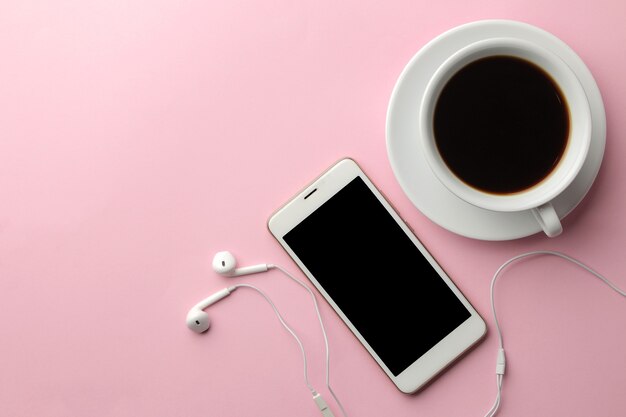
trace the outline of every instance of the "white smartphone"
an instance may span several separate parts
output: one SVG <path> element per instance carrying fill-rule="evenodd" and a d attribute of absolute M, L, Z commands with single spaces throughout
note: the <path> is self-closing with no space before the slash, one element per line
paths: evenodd
<path fill-rule="evenodd" d="M 399 389 L 406 393 L 415 392 L 483 337 L 487 331 L 484 321 L 392 207 L 352 159 L 343 159 L 330 168 L 271 216 L 267 227 Z"/>

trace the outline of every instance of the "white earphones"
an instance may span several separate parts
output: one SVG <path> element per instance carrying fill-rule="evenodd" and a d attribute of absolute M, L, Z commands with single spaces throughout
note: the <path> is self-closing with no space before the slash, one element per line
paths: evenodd
<path fill-rule="evenodd" d="M 237 285 L 222 289 L 201 301 L 191 308 L 187 315 L 186 322 L 188 328 L 197 333 L 202 333 L 208 330 L 210 326 L 210 319 L 204 309 L 226 297 L 236 290 Z M 240 268 L 236 268 L 236 260 L 232 253 L 225 251 L 221 251 L 214 256 L 212 264 L 213 270 L 220 275 L 228 277 L 237 277 L 250 274 L 265 272 L 274 267 L 273 265 L 261 264 Z"/>
<path fill-rule="evenodd" d="M 223 289 L 215 293 L 193 306 L 187 314 L 186 323 L 188 328 L 197 333 L 202 333 L 208 330 L 210 326 L 210 320 L 207 314 L 203 310 L 231 294 L 237 287 L 232 286 Z M 220 275 L 228 277 L 235 277 L 268 271 L 274 265 L 261 264 L 240 268 L 236 268 L 236 260 L 232 253 L 225 251 L 221 251 L 214 256 L 212 264 L 213 270 Z"/>
<path fill-rule="evenodd" d="M 312 394 L 315 403 L 324 417 L 335 417 L 323 398 L 311 385 L 308 379 L 307 362 L 304 348 L 299 338 L 283 319 L 276 307 L 269 297 L 257 287 L 247 284 L 238 284 L 223 289 L 209 296 L 192 307 L 187 314 L 186 323 L 188 328 L 197 333 L 202 333 L 208 330 L 210 326 L 210 320 L 207 313 L 203 310 L 228 296 L 238 288 L 245 287 L 258 292 L 271 306 L 282 325 L 292 336 L 298 344 L 302 354 L 304 365 L 304 375 L 305 383 Z M 226 277 L 239 277 L 245 275 L 265 272 L 271 269 L 278 269 L 292 280 L 307 290 L 312 298 L 323 335 L 326 349 L 326 386 L 345 417 L 346 413 L 341 403 L 331 388 L 329 378 L 329 371 L 330 365 L 328 340 L 315 295 L 307 285 L 279 266 L 271 264 L 261 264 L 237 268 L 235 257 L 229 251 L 220 251 L 213 257 L 212 267 L 215 272 Z"/>

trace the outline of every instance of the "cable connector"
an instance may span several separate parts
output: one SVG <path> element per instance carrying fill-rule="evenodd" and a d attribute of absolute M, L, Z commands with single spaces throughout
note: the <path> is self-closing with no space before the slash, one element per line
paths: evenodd
<path fill-rule="evenodd" d="M 313 391 L 313 399 L 316 404 L 324 417 L 334 417 L 334 415 L 321 395 L 315 391 Z"/>
<path fill-rule="evenodd" d="M 498 351 L 497 360 L 496 370 L 496 374 L 501 375 L 505 373 L 506 364 L 505 353 L 504 349 L 500 348 Z"/>

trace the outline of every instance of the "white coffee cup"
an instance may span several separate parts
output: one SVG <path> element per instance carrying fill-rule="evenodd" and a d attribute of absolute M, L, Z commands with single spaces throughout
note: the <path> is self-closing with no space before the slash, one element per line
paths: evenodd
<path fill-rule="evenodd" d="M 591 115 L 588 100 L 578 78 L 564 61 L 552 52 L 536 44 L 519 39 L 509 38 L 493 38 L 470 44 L 450 56 L 436 71 L 428 83 L 423 97 L 419 116 L 420 138 L 426 160 L 436 177 L 455 195 L 469 203 L 487 210 L 508 212 L 530 210 L 548 237 L 558 236 L 562 231 L 560 220 L 551 202 L 574 180 L 582 167 L 588 152 L 591 138 Z M 469 185 L 456 176 L 449 168 L 439 153 L 435 139 L 433 124 L 435 108 L 440 94 L 448 81 L 461 69 L 472 62 L 491 56 L 512 56 L 531 62 L 547 73 L 558 86 L 566 102 L 569 113 L 569 134 L 566 147 L 559 162 L 549 175 L 537 184 L 518 192 L 507 194 L 498 194 L 482 191 Z"/>

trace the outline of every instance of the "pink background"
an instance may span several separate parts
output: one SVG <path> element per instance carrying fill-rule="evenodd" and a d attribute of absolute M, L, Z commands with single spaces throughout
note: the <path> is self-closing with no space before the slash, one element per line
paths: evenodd
<path fill-rule="evenodd" d="M 488 303 L 488 286 L 492 273 L 506 259 L 525 250 L 558 249 L 580 258 L 626 288 L 626 223 L 624 219 L 626 72 L 626 8 L 622 0 L 406 1 L 249 0 L 207 1 L 19 1 L 0 3 L 0 414 L 7 416 L 320 416 L 302 382 L 300 352 L 259 296 L 242 291 L 208 310 L 215 326 L 201 337 L 185 329 L 184 315 L 195 302 L 234 281 L 215 275 L 209 265 L 215 251 L 231 249 L 243 264 L 270 262 L 298 271 L 264 225 L 271 212 L 336 159 L 353 156 L 391 200 L 483 316 L 491 332 L 485 341 L 420 394 L 407 397 L 396 389 L 326 303 L 322 303 L 332 350 L 332 384 L 351 416 L 482 416 L 494 401 L 496 339 Z M 607 111 L 608 133 L 605 159 L 594 187 L 578 208 L 564 220 L 565 234 L 554 240 L 538 235 L 512 242 L 483 242 L 460 237 L 435 225 L 413 207 L 400 188 L 387 161 L 384 132 L 386 108 L 395 81 L 408 60 L 429 40 L 455 25 L 486 18 L 508 18 L 532 23 L 560 37 L 584 59 L 599 84 Z M 509 360 L 501 416 L 623 416 L 626 408 L 626 302 L 582 271 L 557 259 L 543 258 L 518 265 L 507 273 L 497 289 Z M 328 397 L 324 384 L 323 344 L 307 294 L 277 272 L 237 279 L 266 289 L 302 337 L 309 354 L 312 384 Z"/>

